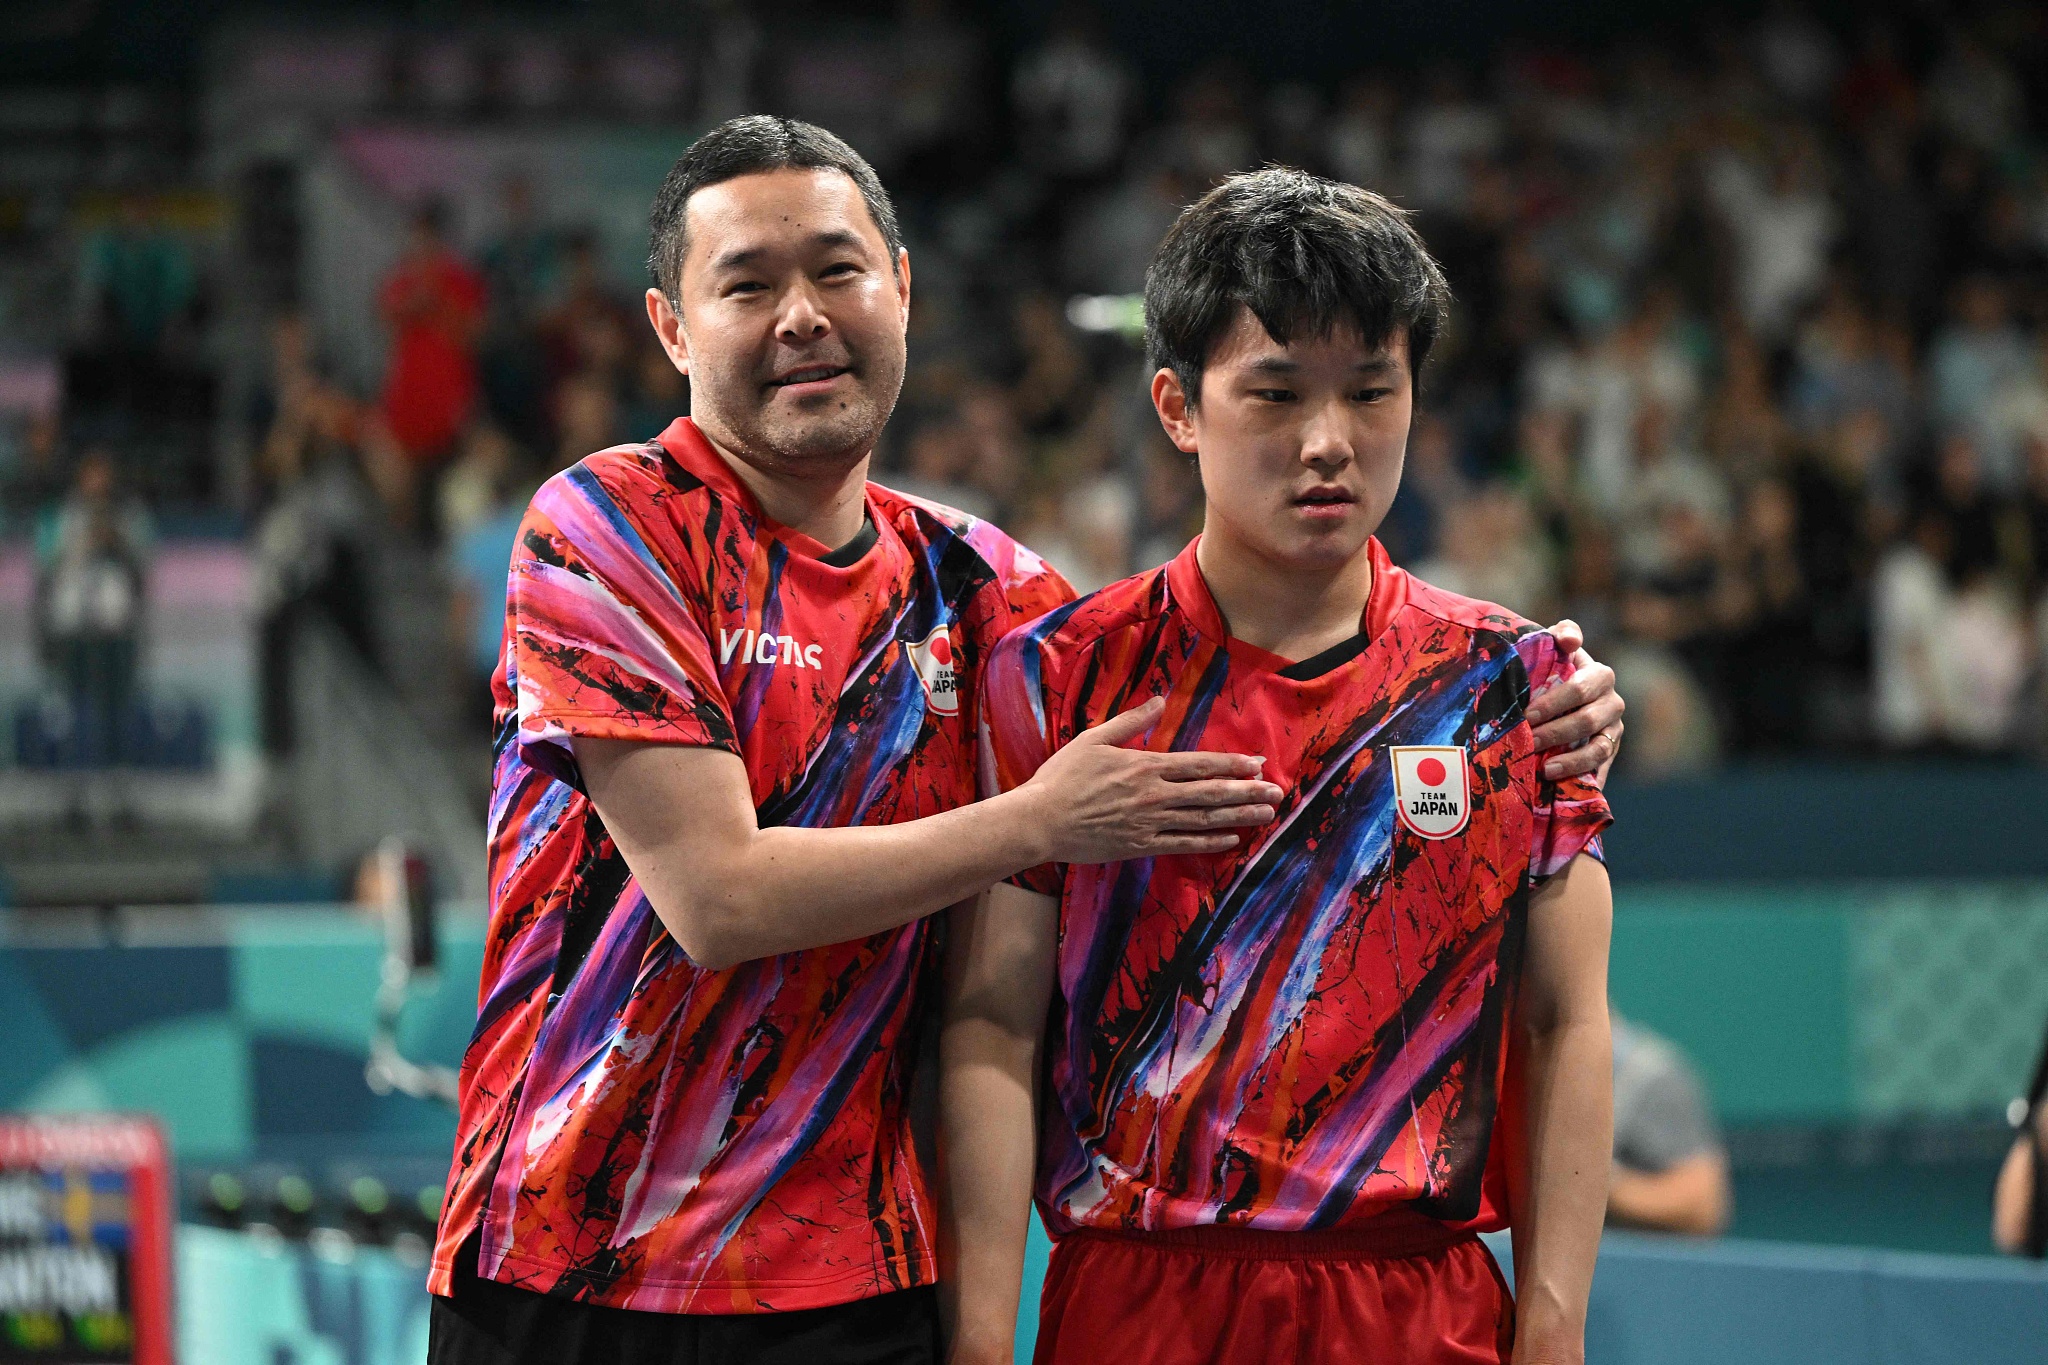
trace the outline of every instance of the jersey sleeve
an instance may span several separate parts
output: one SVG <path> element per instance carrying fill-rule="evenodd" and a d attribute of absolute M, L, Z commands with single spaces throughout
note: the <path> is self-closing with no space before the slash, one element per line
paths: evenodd
<path fill-rule="evenodd" d="M 689 594 L 703 585 L 679 582 L 656 558 L 621 501 L 586 463 L 550 480 L 535 497 L 519 530 L 510 570 L 508 628 L 521 754 L 532 766 L 581 788 L 567 740 L 574 735 L 740 750 L 704 627 Z"/>
<path fill-rule="evenodd" d="M 1537 791 L 1529 854 L 1531 879 L 1540 882 L 1559 873 L 1581 852 L 1604 861 L 1601 836 L 1613 818 L 1607 802 L 1592 774 L 1557 782 L 1540 775 L 1542 755 L 1534 755 L 1537 766 Z M 1549 633 L 1537 630 L 1521 637 L 1516 645 L 1527 673 L 1531 697 L 1547 686 L 1567 680 L 1573 670 L 1569 660 Z"/>
<path fill-rule="evenodd" d="M 1011 790 L 1028 782 L 1050 755 L 1052 746 L 1044 702 L 1042 653 L 1039 644 L 1028 632 L 1013 632 L 997 644 L 982 675 L 979 737 L 981 790 L 985 797 Z M 1019 872 L 1007 879 L 1010 884 L 1045 895 L 1060 895 L 1065 869 L 1059 864 L 1045 864 Z"/>

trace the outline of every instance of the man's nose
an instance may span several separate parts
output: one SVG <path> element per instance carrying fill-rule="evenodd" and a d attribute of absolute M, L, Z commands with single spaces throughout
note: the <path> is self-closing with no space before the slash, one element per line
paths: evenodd
<path fill-rule="evenodd" d="M 777 337 L 785 341 L 808 342 L 816 340 L 831 331 L 831 323 L 821 306 L 815 291 L 807 281 L 788 291 L 785 296 L 784 305 L 777 321 Z"/>
<path fill-rule="evenodd" d="M 1300 457 L 1303 463 L 1321 472 L 1331 472 L 1352 461 L 1355 453 L 1345 412 L 1326 410 L 1313 414 L 1303 432 Z"/>

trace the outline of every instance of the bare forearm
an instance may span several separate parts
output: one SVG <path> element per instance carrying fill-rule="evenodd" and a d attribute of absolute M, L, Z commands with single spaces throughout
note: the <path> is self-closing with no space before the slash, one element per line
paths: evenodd
<path fill-rule="evenodd" d="M 749 774 L 740 755 L 720 749 L 582 736 L 571 741 L 583 786 L 659 919 L 694 962 L 711 968 L 868 937 L 975 896 L 1007 876 L 1042 863 L 1104 862 L 1177 853 L 1214 853 L 1236 846 L 1240 829 L 1270 823 L 1282 794 L 1277 786 L 1256 779 L 1262 760 L 1244 755 L 1126 750 L 1164 709 L 1156 697 L 1084 732 L 1055 753 L 1020 787 L 992 799 L 911 821 L 829 827 L 760 826 Z"/>
<path fill-rule="evenodd" d="M 978 1018 L 950 1022 L 942 1039 L 941 1120 L 943 1239 L 949 1261 L 939 1285 L 951 1365 L 1006 1365 L 1011 1360 L 1027 1235 L 1034 1149 L 1031 1080 L 1035 1067 L 1036 1045 Z"/>
<path fill-rule="evenodd" d="M 1041 825 L 1019 792 L 901 824 L 822 829 L 782 827 L 753 830 L 722 849 L 715 861 L 687 857 L 676 843 L 646 848 L 630 859 L 659 916 L 695 961 L 713 967 L 849 941 L 892 929 L 977 895 L 1002 878 L 1045 860 Z"/>
<path fill-rule="evenodd" d="M 2009 1150 L 1994 1186 L 1993 1221 L 1993 1240 L 1998 1249 L 2010 1254 L 2020 1254 L 2025 1248 L 2030 1212 L 2034 1200 L 2033 1181 L 2033 1162 L 2027 1138 L 2023 1135 Z"/>
<path fill-rule="evenodd" d="M 941 1302 L 950 1344 L 950 1365 L 1007 1365 L 1011 1360 L 1027 1233 L 1035 1148 L 1035 1088 L 1041 1039 L 1054 972 L 1058 902 L 1050 897 L 998 884 L 977 905 L 953 913 L 947 945 L 944 1031 L 941 1040 L 940 1108 L 942 1181 Z"/>
<path fill-rule="evenodd" d="M 1624 1225 L 1697 1235 L 1711 1235 L 1720 1231 L 1727 1221 L 1729 1198 L 1726 1160 L 1718 1151 L 1690 1157 L 1658 1173 L 1618 1168 L 1611 1173 L 1607 1209 L 1609 1221 Z"/>
<path fill-rule="evenodd" d="M 1517 1318 L 1516 1365 L 1548 1365 L 1582 1361 L 1585 1314 L 1606 1203 L 1612 1141 L 1611 1038 L 1604 1004 L 1530 1034 L 1527 1040 L 1528 1094 L 1528 1172 L 1525 1205 L 1516 1216 L 1514 1246 L 1517 1265 Z"/>

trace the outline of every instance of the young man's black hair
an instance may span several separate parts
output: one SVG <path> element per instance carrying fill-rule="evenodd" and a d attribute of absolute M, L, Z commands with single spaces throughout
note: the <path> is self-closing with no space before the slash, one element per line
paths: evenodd
<path fill-rule="evenodd" d="M 1445 277 L 1400 208 L 1371 191 L 1290 168 L 1275 167 L 1228 177 L 1182 214 L 1164 238 L 1145 279 L 1146 339 L 1152 365 L 1174 370 L 1192 406 L 1198 399 L 1201 373 L 1216 341 L 1228 328 L 1240 303 L 1250 310 L 1275 340 L 1285 345 L 1298 335 L 1321 337 L 1340 325 L 1355 325 L 1369 342 L 1407 333 L 1411 374 L 1417 377 L 1447 319 L 1450 293 Z"/>
<path fill-rule="evenodd" d="M 783 169 L 832 169 L 845 174 L 857 186 L 888 249 L 893 267 L 904 243 L 891 199 L 870 164 L 844 140 L 814 124 L 779 116 L 755 114 L 732 118 L 700 136 L 675 163 L 658 191 L 651 211 L 649 268 L 655 286 L 675 300 L 686 249 L 685 210 L 688 199 L 697 191 L 744 175 Z"/>

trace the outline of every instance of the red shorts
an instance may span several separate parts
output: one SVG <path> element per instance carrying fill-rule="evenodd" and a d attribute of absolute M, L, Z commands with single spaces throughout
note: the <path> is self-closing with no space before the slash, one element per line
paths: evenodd
<path fill-rule="evenodd" d="M 1289 1234 L 1217 1227 L 1150 1233 L 1074 1232 L 1055 1243 L 1043 1289 L 1035 1365 L 1245 1365 L 1382 1362 L 1392 1365 L 1506 1365 L 1513 1353 L 1513 1301 L 1489 1250 L 1475 1237 L 1415 1216 L 1392 1215 L 1356 1229 Z"/>

